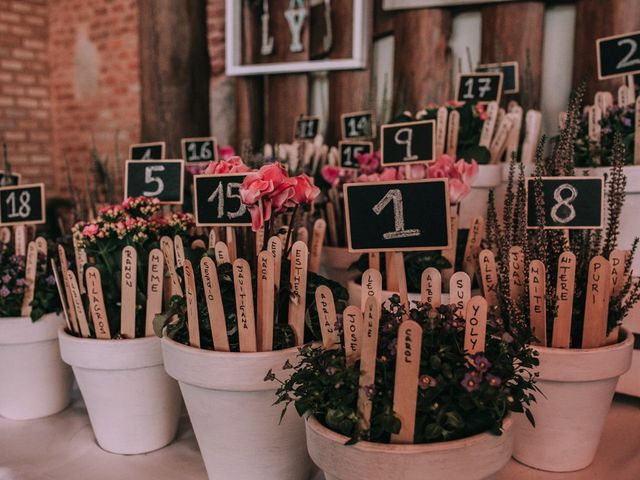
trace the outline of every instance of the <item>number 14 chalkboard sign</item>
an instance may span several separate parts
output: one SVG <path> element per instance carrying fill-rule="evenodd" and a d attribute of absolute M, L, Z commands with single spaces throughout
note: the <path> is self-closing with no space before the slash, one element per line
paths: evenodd
<path fill-rule="evenodd" d="M 45 223 L 45 188 L 43 183 L 36 184 L 2 187 L 0 189 L 0 225 L 35 224 Z"/>

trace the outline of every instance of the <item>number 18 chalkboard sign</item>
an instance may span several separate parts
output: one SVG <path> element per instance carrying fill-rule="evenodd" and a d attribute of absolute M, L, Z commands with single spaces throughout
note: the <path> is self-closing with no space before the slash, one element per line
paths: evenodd
<path fill-rule="evenodd" d="M 43 183 L 36 184 L 2 187 L 0 189 L 0 225 L 35 224 L 45 223 L 45 188 Z"/>
<path fill-rule="evenodd" d="M 199 175 L 194 175 L 194 209 L 197 226 L 248 226 L 252 225 L 250 213 L 240 199 L 239 189 L 247 174 L 235 174 Z"/>

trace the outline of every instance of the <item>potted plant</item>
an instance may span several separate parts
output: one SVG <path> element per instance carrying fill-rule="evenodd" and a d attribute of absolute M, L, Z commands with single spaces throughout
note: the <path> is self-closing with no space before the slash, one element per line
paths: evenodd
<path fill-rule="evenodd" d="M 179 246 L 193 224 L 190 216 L 178 213 L 161 215 L 159 201 L 142 197 L 126 199 L 123 203 L 101 209 L 95 221 L 77 224 L 74 229 L 78 275 L 69 269 L 62 250 L 60 260 L 60 284 L 64 289 L 69 307 L 71 320 L 67 328 L 59 331 L 60 348 L 63 360 L 72 366 L 85 403 L 97 442 L 104 450 L 121 454 L 138 454 L 158 449 L 171 442 L 176 433 L 181 407 L 181 401 L 177 383 L 164 372 L 159 338 L 153 335 L 152 316 L 162 310 L 163 281 L 166 272 L 170 279 L 165 282 L 170 289 L 175 260 L 173 241 Z"/>
<path fill-rule="evenodd" d="M 25 226 L 17 226 L 15 239 L 19 246 L 11 242 L 11 232 L 8 227 L 3 227 L 3 240 L 0 244 L 0 338 L 0 416 L 16 420 L 32 419 L 51 415 L 64 409 L 70 402 L 72 375 L 67 365 L 62 362 L 57 339 L 57 331 L 64 323 L 51 266 L 47 261 L 48 245 L 44 238 L 39 237 L 25 248 Z"/>
<path fill-rule="evenodd" d="M 445 304 L 434 307 L 429 303 L 415 302 L 409 310 L 395 295 L 379 309 L 378 300 L 368 300 L 363 314 L 358 307 L 348 307 L 337 332 L 324 336 L 323 345 L 307 345 L 302 348 L 299 363 L 282 367 L 293 371 L 289 379 L 280 379 L 277 372 L 269 372 L 266 379 L 279 382 L 277 402 L 288 406 L 293 403 L 298 414 L 305 416 L 308 448 L 312 459 L 324 472 L 327 480 L 454 478 L 489 478 L 509 461 L 513 444 L 513 420 L 509 412 L 527 412 L 533 399 L 534 377 L 530 370 L 537 362 L 531 349 L 510 332 L 509 326 L 487 308 L 486 300 L 479 296 L 471 298 L 464 308 Z"/>
<path fill-rule="evenodd" d="M 235 260 L 228 257 L 224 245 L 219 244 L 208 250 L 187 248 L 183 267 L 178 269 L 184 295 L 174 295 L 169 309 L 156 317 L 156 333 L 161 336 L 165 368 L 169 375 L 178 380 L 205 464 L 209 478 L 255 478 L 280 480 L 309 478 L 312 466 L 306 451 L 303 422 L 294 415 L 283 415 L 271 404 L 276 387 L 263 383 L 264 373 L 287 362 L 294 362 L 301 344 L 320 338 L 318 314 L 314 292 L 321 285 L 331 299 L 335 314 L 344 308 L 347 292 L 336 283 L 308 270 L 308 258 L 319 252 L 301 240 L 292 242 L 294 228 L 281 229 L 275 226 L 288 215 L 290 228 L 304 207 L 311 204 L 318 192 L 307 175 L 290 176 L 278 162 L 249 173 L 239 191 L 252 216 L 254 232 L 265 232 L 257 258 L 239 243 Z"/>

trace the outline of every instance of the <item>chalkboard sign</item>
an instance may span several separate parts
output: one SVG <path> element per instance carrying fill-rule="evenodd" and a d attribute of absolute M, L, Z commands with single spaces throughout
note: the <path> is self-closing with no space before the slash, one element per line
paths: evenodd
<path fill-rule="evenodd" d="M 437 250 L 451 248 L 448 182 L 445 178 L 424 180 L 344 184 L 344 191 L 348 248 L 350 252 Z"/>
<path fill-rule="evenodd" d="M 129 151 L 129 159 L 136 160 L 163 160 L 165 157 L 165 153 L 166 147 L 165 142 L 153 142 L 149 143 L 131 144 Z"/>
<path fill-rule="evenodd" d="M 601 38 L 596 41 L 596 45 L 598 69 L 598 76 L 600 80 L 640 72 L 640 31 L 619 35 Z"/>
<path fill-rule="evenodd" d="M 369 154 L 373 152 L 373 142 L 344 141 L 339 142 L 340 162 L 340 167 L 348 169 L 359 169 L 359 163 L 356 156 L 363 154 Z"/>
<path fill-rule="evenodd" d="M 194 207 L 196 223 L 199 226 L 251 226 L 251 217 L 247 208 L 242 202 L 238 191 L 247 174 L 235 174 L 199 175 L 194 175 Z"/>
<path fill-rule="evenodd" d="M 371 111 L 362 111 L 360 112 L 354 112 L 341 115 L 341 120 L 342 138 L 347 139 L 367 139 L 375 137 L 375 126 L 373 112 Z"/>
<path fill-rule="evenodd" d="M 478 65 L 476 69 L 477 72 L 503 72 L 503 81 L 502 92 L 505 94 L 512 94 L 519 93 L 519 65 L 517 61 L 512 61 L 508 62 L 504 62 Z"/>
<path fill-rule="evenodd" d="M 218 160 L 217 145 L 217 140 L 213 137 L 200 137 L 198 138 L 183 138 L 181 141 L 183 158 L 187 164 L 192 164 L 207 163 Z"/>
<path fill-rule="evenodd" d="M 45 188 L 43 183 L 38 184 L 34 184 L 14 186 L 0 187 L 0 225 L 6 225 L 31 224 L 40 224 L 46 222 L 45 213 Z"/>
<path fill-rule="evenodd" d="M 125 183 L 125 198 L 142 196 L 159 199 L 160 203 L 173 204 L 181 204 L 183 200 L 184 170 L 184 160 L 164 160 L 158 161 L 152 160 L 138 161 L 126 160 Z"/>
<path fill-rule="evenodd" d="M 0 170 L 0 186 L 14 186 L 19 184 L 21 179 L 21 174 L 13 173 L 7 174 L 3 171 Z"/>
<path fill-rule="evenodd" d="M 296 121 L 295 125 L 294 138 L 297 140 L 309 140 L 314 139 L 319 132 L 320 119 L 316 116 L 300 116 Z"/>
<path fill-rule="evenodd" d="M 458 75 L 456 91 L 456 100 L 460 102 L 489 102 L 494 101 L 499 102 L 501 97 L 503 80 L 504 77 L 502 72 L 491 72 L 481 73 L 475 72 Z"/>
<path fill-rule="evenodd" d="M 381 165 L 386 166 L 403 165 L 417 163 L 426 163 L 435 160 L 435 120 L 426 120 L 424 121 L 409 122 L 383 125 L 381 128 Z"/>
<path fill-rule="evenodd" d="M 552 229 L 576 229 L 603 228 L 603 209 L 604 195 L 603 178 L 597 177 L 542 177 L 545 213 L 545 228 Z M 537 219 L 535 205 L 535 184 L 536 178 L 531 177 L 527 179 L 527 224 L 529 228 L 537 228 Z"/>

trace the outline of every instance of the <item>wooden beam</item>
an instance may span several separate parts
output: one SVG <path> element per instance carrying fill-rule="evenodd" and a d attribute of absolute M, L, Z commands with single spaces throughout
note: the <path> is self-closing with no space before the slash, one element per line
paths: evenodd
<path fill-rule="evenodd" d="M 393 34 L 394 22 L 393 23 L 394 11 L 384 10 L 382 6 L 384 0 L 373 0 L 374 8 L 373 31 L 373 38 L 376 39 Z"/>
<path fill-rule="evenodd" d="M 140 65 L 141 85 L 141 141 L 163 140 L 167 142 L 167 157 L 179 158 L 181 154 L 180 139 L 189 136 L 201 136 L 209 134 L 209 92 L 210 66 L 207 45 L 206 0 L 185 0 L 178 2 L 171 0 L 139 0 Z"/>
<path fill-rule="evenodd" d="M 544 25 L 544 1 L 526 1 L 522 2 L 491 4 L 482 6 L 482 63 L 490 63 L 506 61 L 515 61 L 519 62 L 520 73 L 519 77 L 520 93 L 503 97 L 507 101 L 513 99 L 518 100 L 525 110 L 532 108 L 540 109 L 540 102 Z"/>

